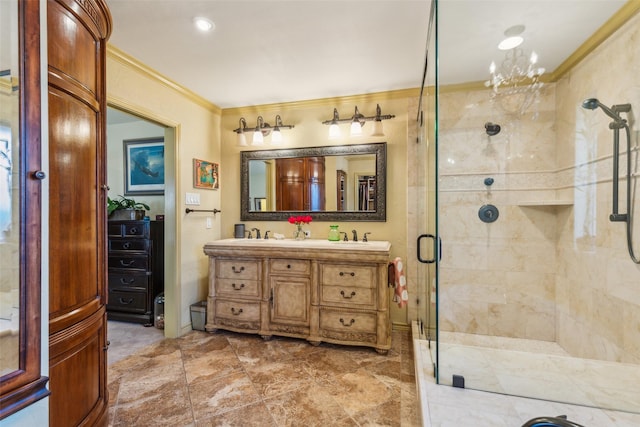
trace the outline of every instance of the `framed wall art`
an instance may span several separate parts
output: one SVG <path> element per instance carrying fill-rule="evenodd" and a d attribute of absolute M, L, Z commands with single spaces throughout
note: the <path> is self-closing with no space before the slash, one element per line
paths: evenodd
<path fill-rule="evenodd" d="M 160 137 L 152 138 L 124 140 L 124 160 L 125 184 L 124 195 L 163 195 L 165 187 L 164 152 L 164 138 Z"/>
<path fill-rule="evenodd" d="M 219 189 L 219 164 L 197 159 L 193 159 L 194 169 L 194 188 L 212 189 L 215 190 Z"/>

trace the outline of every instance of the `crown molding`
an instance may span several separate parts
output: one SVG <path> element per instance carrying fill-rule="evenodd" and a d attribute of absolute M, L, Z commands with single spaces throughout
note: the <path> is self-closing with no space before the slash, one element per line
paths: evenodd
<path fill-rule="evenodd" d="M 157 71 L 147 66 L 141 62 L 112 45 L 108 43 L 107 48 L 107 58 L 121 63 L 149 77 L 163 85 L 175 91 L 186 98 L 214 113 L 221 114 L 222 110 L 218 106 L 214 104 L 192 91 L 166 77 Z"/>
<path fill-rule="evenodd" d="M 420 92 L 419 88 L 406 89 L 346 96 L 287 102 L 227 108 L 222 110 L 223 115 L 231 115 L 255 113 L 261 113 L 277 111 L 298 109 L 322 107 L 330 106 L 334 107 L 347 104 L 352 107 L 353 104 L 378 103 L 388 100 L 400 99 L 419 96 Z"/>
<path fill-rule="evenodd" d="M 625 4 L 591 36 L 562 63 L 551 74 L 551 81 L 556 82 L 570 71 L 574 67 L 614 33 L 618 30 L 628 21 L 640 11 L 640 0 L 629 0 Z"/>

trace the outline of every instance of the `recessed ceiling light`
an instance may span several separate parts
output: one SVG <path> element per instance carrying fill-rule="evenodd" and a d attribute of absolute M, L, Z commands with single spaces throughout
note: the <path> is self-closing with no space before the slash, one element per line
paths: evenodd
<path fill-rule="evenodd" d="M 518 46 L 523 43 L 524 39 L 522 37 L 518 36 L 512 36 L 514 37 L 509 37 L 503 40 L 499 43 L 498 48 L 501 50 L 509 50 L 514 48 Z"/>
<path fill-rule="evenodd" d="M 197 28 L 201 31 L 206 32 L 211 31 L 215 28 L 215 24 L 210 20 L 206 18 L 202 17 L 197 17 L 192 20 Z"/>

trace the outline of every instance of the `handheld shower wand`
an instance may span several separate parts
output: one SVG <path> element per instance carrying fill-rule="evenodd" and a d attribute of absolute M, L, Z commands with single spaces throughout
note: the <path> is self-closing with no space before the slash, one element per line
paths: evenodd
<path fill-rule="evenodd" d="M 627 245 L 630 256 L 634 263 L 640 264 L 640 260 L 635 255 L 632 247 L 631 213 L 631 152 L 630 129 L 626 119 L 622 118 L 619 113 L 623 112 L 628 113 L 631 111 L 631 104 L 622 104 L 614 105 L 610 108 L 604 105 L 597 98 L 590 98 L 583 101 L 582 108 L 593 110 L 600 107 L 606 115 L 614 120 L 609 124 L 609 128 L 614 131 L 613 164 L 613 195 L 612 193 L 613 210 L 609 218 L 611 222 L 626 222 Z M 619 132 L 623 127 L 626 131 L 627 147 L 627 174 L 626 178 L 627 184 L 626 199 L 626 205 L 627 213 L 621 215 L 618 211 L 619 165 Z"/>

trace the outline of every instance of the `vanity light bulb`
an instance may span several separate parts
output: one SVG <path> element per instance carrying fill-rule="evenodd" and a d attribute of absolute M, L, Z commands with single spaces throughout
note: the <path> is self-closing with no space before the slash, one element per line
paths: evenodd
<path fill-rule="evenodd" d="M 282 134 L 280 130 L 278 129 L 279 130 L 274 130 L 272 133 L 271 140 L 271 144 L 274 145 L 278 145 L 282 144 L 283 140 Z"/>
<path fill-rule="evenodd" d="M 239 132 L 237 136 L 237 145 L 240 146 L 248 146 L 245 134 L 243 132 Z"/>
<path fill-rule="evenodd" d="M 253 135 L 252 145 L 256 146 L 257 145 L 263 145 L 264 143 L 264 138 L 261 131 L 255 131 Z"/>
<path fill-rule="evenodd" d="M 335 124 L 331 124 L 329 128 L 329 139 L 336 139 L 340 137 L 341 135 L 340 129 L 338 125 L 338 124 L 333 123 Z"/>
<path fill-rule="evenodd" d="M 381 120 L 375 120 L 374 123 L 373 131 L 371 135 L 372 136 L 384 136 L 383 125 Z"/>
<path fill-rule="evenodd" d="M 351 124 L 351 130 L 350 135 L 353 136 L 361 136 L 362 134 L 362 125 L 357 121 L 353 121 Z"/>

